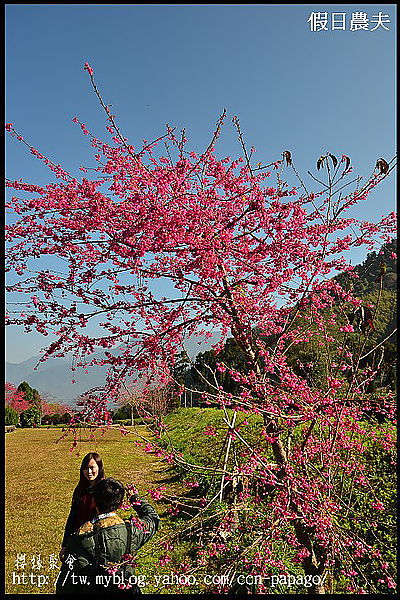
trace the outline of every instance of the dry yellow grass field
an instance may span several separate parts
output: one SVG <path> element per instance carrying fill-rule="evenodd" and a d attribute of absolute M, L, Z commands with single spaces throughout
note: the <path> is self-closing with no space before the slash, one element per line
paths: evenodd
<path fill-rule="evenodd" d="M 112 476 L 126 483 L 135 483 L 140 493 L 144 494 L 148 489 L 159 484 L 165 468 L 160 460 L 138 448 L 133 442 L 138 438 L 133 435 L 124 436 L 117 430 L 108 431 L 103 435 L 98 434 L 92 440 L 87 431 L 82 430 L 78 457 L 75 450 L 70 452 L 71 438 L 57 442 L 61 434 L 61 429 L 19 429 L 6 435 L 6 454 L 5 461 L 6 483 L 5 491 L 6 509 L 6 574 L 6 594 L 52 594 L 60 563 L 57 559 L 57 567 L 51 567 L 51 555 L 58 555 L 71 500 L 73 490 L 79 479 L 79 469 L 83 456 L 90 451 L 97 451 L 103 458 L 106 476 Z M 25 555 L 25 568 L 15 564 L 19 555 Z M 145 428 L 139 426 L 136 431 L 146 436 Z"/>

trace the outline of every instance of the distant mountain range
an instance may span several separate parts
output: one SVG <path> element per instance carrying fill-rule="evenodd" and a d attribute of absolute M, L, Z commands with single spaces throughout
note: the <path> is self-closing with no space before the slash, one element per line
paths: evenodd
<path fill-rule="evenodd" d="M 6 362 L 6 380 L 11 383 L 17 386 L 23 381 L 28 382 L 31 387 L 38 390 L 42 394 L 51 396 L 58 401 L 63 401 L 69 404 L 74 404 L 72 401 L 86 390 L 102 384 L 107 371 L 107 367 L 92 367 L 87 374 L 81 369 L 74 371 L 71 370 L 72 358 L 53 358 L 39 365 L 35 371 L 34 368 L 37 364 L 39 360 L 40 356 L 36 356 L 17 364 Z M 73 379 L 77 383 L 72 383 Z"/>
<path fill-rule="evenodd" d="M 19 363 L 6 362 L 6 381 L 18 386 L 21 382 L 26 381 L 33 388 L 38 390 L 40 394 L 52 396 L 55 401 L 61 401 L 73 406 L 77 397 L 87 390 L 104 384 L 108 366 L 94 366 L 89 368 L 86 374 L 82 368 L 71 371 L 72 357 L 52 358 L 42 363 L 34 370 L 40 358 L 38 355 Z M 185 348 L 191 358 L 195 357 L 198 353 L 206 350 L 220 339 L 217 333 L 206 342 L 199 343 L 195 338 L 189 339 L 185 342 Z M 92 356 L 98 358 L 102 357 L 102 352 L 97 352 Z M 118 348 L 111 352 L 118 355 Z"/>

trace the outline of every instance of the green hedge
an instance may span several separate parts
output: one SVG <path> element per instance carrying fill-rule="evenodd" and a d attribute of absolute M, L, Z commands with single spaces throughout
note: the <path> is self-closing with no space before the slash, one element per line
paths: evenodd
<path fill-rule="evenodd" d="M 132 424 L 132 423 L 131 419 L 118 419 L 114 420 L 113 418 L 113 423 L 125 426 L 131 426 Z M 143 425 L 148 424 L 140 417 L 136 418 L 133 418 L 133 425 Z"/>
<path fill-rule="evenodd" d="M 40 414 L 38 408 L 32 407 L 20 413 L 20 423 L 22 427 L 31 427 L 39 425 L 40 421 Z"/>
<path fill-rule="evenodd" d="M 17 411 L 13 408 L 9 406 L 5 406 L 5 425 L 17 425 L 19 421 L 19 416 Z"/>

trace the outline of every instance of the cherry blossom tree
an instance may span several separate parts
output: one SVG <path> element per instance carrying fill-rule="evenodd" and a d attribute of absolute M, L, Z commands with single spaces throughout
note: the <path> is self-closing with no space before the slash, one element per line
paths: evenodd
<path fill-rule="evenodd" d="M 30 392 L 36 392 L 35 401 L 33 401 L 33 393 L 29 394 L 24 393 L 24 389 L 20 384 L 19 389 L 10 382 L 5 382 L 5 402 L 6 406 L 10 406 L 20 413 L 34 406 L 39 410 L 42 416 L 56 413 L 60 414 L 69 413 L 72 415 L 74 411 L 67 405 L 61 402 L 57 402 L 55 398 L 45 394 L 40 394 L 35 390 L 29 387 Z M 25 386 L 29 385 L 25 382 Z"/>
<path fill-rule="evenodd" d="M 20 392 L 18 390 L 14 385 L 9 382 L 5 382 L 5 405 L 11 407 L 19 413 L 20 413 L 27 409 L 31 406 L 25 399 L 24 395 Z"/>
<path fill-rule="evenodd" d="M 200 539 L 207 541 L 191 567 L 201 568 L 222 556 L 224 572 L 231 574 L 238 562 L 250 573 L 266 577 L 288 571 L 275 550 L 283 543 L 292 549 L 292 559 L 311 580 L 309 591 L 320 593 L 334 590 L 336 573 L 347 580 L 347 591 L 359 592 L 371 590 L 362 566 L 367 558 L 374 561 L 382 577 L 372 585 L 393 587 L 393 576 L 377 540 L 364 539 L 348 521 L 359 518 L 357 506 L 368 506 L 366 517 L 373 527 L 385 510 L 366 460 L 372 435 L 378 448 L 392 456 L 394 441 L 392 392 L 385 390 L 373 403 L 385 414 L 385 426 L 373 430 L 362 418 L 371 401 L 365 391 L 377 369 L 362 366 L 366 343 L 379 307 L 379 298 L 369 310 L 370 321 L 358 332 L 348 317 L 363 309 L 362 300 L 332 278 L 337 271 L 353 273 L 348 254 L 355 247 L 373 248 L 392 239 L 397 224 L 393 212 L 374 223 L 351 216 L 352 207 L 367 198 L 377 185 L 391 174 L 396 161 L 380 159 L 368 178 L 354 177 L 349 156 L 338 157 L 328 152 L 319 158 L 312 178 L 313 192 L 296 170 L 295 159 L 287 149 L 274 162 L 257 161 L 255 148 L 248 149 L 237 116 L 231 119 L 238 135 L 240 157 L 216 158 L 216 144 L 227 116 L 223 111 L 208 146 L 202 154 L 189 150 L 186 136 L 167 125 L 165 134 L 136 148 L 125 138 L 97 88 L 91 66 L 84 65 L 107 117 L 109 141 L 98 140 L 78 118 L 74 119 L 94 149 L 97 163 L 93 177 L 76 177 L 41 154 L 8 123 L 7 130 L 49 167 L 58 181 L 44 186 L 9 180 L 7 186 L 23 194 L 7 203 L 13 216 L 7 228 L 7 268 L 18 276 L 7 288 L 29 299 L 22 313 L 9 313 L 8 323 L 55 336 L 41 360 L 75 353 L 75 366 L 109 365 L 105 387 L 89 390 L 81 402 L 85 422 L 111 425 L 106 402 L 118 399 L 126 379 L 141 376 L 150 390 L 153 382 L 170 384 L 173 365 L 189 336 L 205 340 L 218 331 L 222 342 L 214 345 L 217 366 L 209 369 L 206 391 L 201 391 L 203 403 L 220 408 L 226 430 L 220 463 L 205 467 L 186 463 L 173 448 L 162 449 L 151 439 L 143 440 L 144 448 L 199 474 L 212 472 L 214 483 L 197 502 L 195 519 L 226 498 L 225 491 L 231 489 L 232 502 L 214 514 L 214 527 Z M 324 381 L 317 387 L 293 371 L 287 360 L 288 350 L 310 342 L 324 355 Z M 217 360 L 227 335 L 231 334 L 247 361 L 242 371 Z M 261 423 L 257 442 L 247 433 L 245 416 L 255 414 Z M 238 384 L 236 393 L 227 392 L 219 376 L 225 372 Z M 153 433 L 162 437 L 166 426 L 157 419 Z M 173 511 L 183 510 L 188 501 L 173 500 Z M 46 257 L 57 259 L 57 269 L 46 266 Z M 102 327 L 102 334 L 92 333 L 91 321 Z M 163 294 L 155 283 L 165 282 Z M 294 177 L 291 187 L 283 178 Z M 92 355 L 101 348 L 104 356 Z"/>

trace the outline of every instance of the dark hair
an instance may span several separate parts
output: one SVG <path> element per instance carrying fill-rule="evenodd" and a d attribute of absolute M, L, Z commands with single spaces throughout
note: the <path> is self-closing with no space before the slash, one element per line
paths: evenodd
<path fill-rule="evenodd" d="M 93 497 L 100 513 L 102 513 L 116 510 L 121 506 L 125 493 L 125 489 L 122 483 L 112 478 L 106 478 L 99 482 L 93 490 Z"/>
<path fill-rule="evenodd" d="M 97 477 L 94 481 L 94 485 L 105 478 L 105 474 L 104 469 L 103 462 L 99 454 L 95 452 L 89 452 L 83 459 L 80 468 L 80 478 L 78 483 L 74 491 L 73 496 L 73 501 L 77 501 L 82 494 L 89 491 L 90 487 L 88 479 L 84 476 L 84 470 L 92 459 L 95 460 L 99 470 Z"/>

